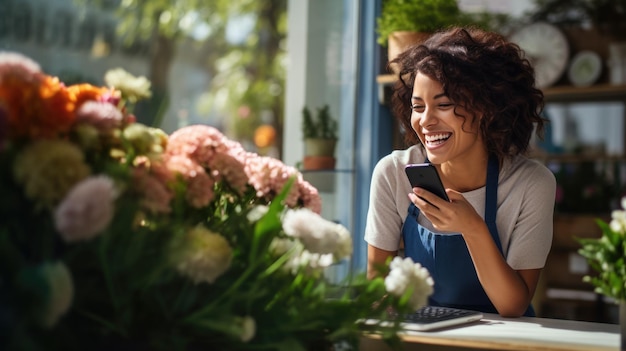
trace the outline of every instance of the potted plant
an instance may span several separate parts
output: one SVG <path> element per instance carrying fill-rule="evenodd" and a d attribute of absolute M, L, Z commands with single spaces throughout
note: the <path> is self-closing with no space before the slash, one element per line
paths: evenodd
<path fill-rule="evenodd" d="M 626 283 L 626 257 L 626 196 L 620 200 L 621 209 L 612 210 L 611 219 L 608 223 L 601 219 L 597 219 L 596 222 L 603 232 L 600 238 L 576 238 L 582 247 L 577 252 L 588 261 L 587 262 L 596 274 L 584 276 L 583 281 L 593 284 L 595 292 L 611 299 L 619 306 L 618 311 L 621 339 L 621 350 L 626 349 Z"/>
<path fill-rule="evenodd" d="M 485 12 L 469 13 L 464 12 L 459 8 L 457 0 L 387 0 L 383 2 L 381 14 L 377 19 L 378 44 L 388 47 L 388 56 L 389 62 L 410 45 L 419 43 L 427 39 L 430 34 L 438 30 L 455 25 L 474 25 L 486 28 L 490 26 L 490 22 L 502 15 L 492 15 Z"/>
<path fill-rule="evenodd" d="M 336 161 L 334 154 L 337 140 L 337 134 L 338 122 L 331 116 L 329 105 L 325 105 L 317 110 L 315 117 L 308 107 L 304 107 L 302 113 L 302 131 L 305 144 L 305 154 L 302 167 L 306 170 L 323 169 L 334 169 Z"/>

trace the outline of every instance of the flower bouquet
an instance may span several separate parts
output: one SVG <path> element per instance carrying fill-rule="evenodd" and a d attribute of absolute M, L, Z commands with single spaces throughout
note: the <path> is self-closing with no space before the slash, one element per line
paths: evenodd
<path fill-rule="evenodd" d="M 296 169 L 271 158 L 253 154 L 212 127 L 202 125 L 186 126 L 169 135 L 158 129 L 136 123 L 132 110 L 137 100 L 150 95 L 150 82 L 117 69 L 105 75 L 106 87 L 81 84 L 69 86 L 42 71 L 37 63 L 17 53 L 0 53 L 0 350 L 295 350 L 316 349 L 339 343 L 355 346 L 364 327 L 356 321 L 369 317 L 385 319 L 389 310 L 406 312 L 424 305 L 433 285 L 427 271 L 408 259 L 396 258 L 377 279 L 367 280 L 363 273 L 348 277 L 344 283 L 332 284 L 325 279 L 324 269 L 352 255 L 352 237 L 345 227 L 322 218 L 320 195 Z M 389 341 L 397 340 L 398 321 L 382 335 Z"/>
<path fill-rule="evenodd" d="M 595 239 L 578 239 L 582 246 L 579 250 L 579 253 L 586 258 L 588 263 L 598 274 L 594 276 L 584 276 L 584 281 L 589 282 L 594 286 L 597 293 L 614 299 L 618 302 L 626 302 L 626 197 L 621 200 L 622 209 L 613 211 L 611 215 L 612 218 L 609 224 L 599 219 L 596 221 L 602 231 L 602 237 Z"/>

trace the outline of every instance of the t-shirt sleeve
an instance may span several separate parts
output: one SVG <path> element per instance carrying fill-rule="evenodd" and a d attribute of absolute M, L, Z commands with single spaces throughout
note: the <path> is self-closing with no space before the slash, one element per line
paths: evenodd
<path fill-rule="evenodd" d="M 396 160 L 391 154 L 382 158 L 375 167 L 372 174 L 372 181 L 370 187 L 369 205 L 365 229 L 365 241 L 371 245 L 380 249 L 391 251 L 396 251 L 399 246 L 403 218 L 397 210 L 398 206 L 395 199 L 397 195 L 398 171 L 401 167 L 397 164 Z"/>
<path fill-rule="evenodd" d="M 521 197 L 520 211 L 509 246 L 507 261 L 512 268 L 518 270 L 543 268 L 551 248 L 553 232 L 553 220 L 556 186 L 556 181 L 553 173 L 542 164 L 537 163 L 528 169 L 528 174 L 521 175 L 520 179 L 525 179 L 526 184 L 520 184 L 524 190 Z"/>

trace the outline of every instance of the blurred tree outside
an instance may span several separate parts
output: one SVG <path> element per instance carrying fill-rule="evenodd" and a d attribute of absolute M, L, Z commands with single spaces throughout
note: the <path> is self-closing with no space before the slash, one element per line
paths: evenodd
<path fill-rule="evenodd" d="M 223 124 L 218 127 L 230 137 L 240 141 L 247 147 L 254 146 L 259 153 L 280 157 L 283 123 L 285 72 L 286 0 L 259 1 L 251 0 L 73 0 L 77 5 L 95 7 L 113 11 L 119 19 L 117 30 L 127 46 L 145 43 L 149 45 L 149 73 L 147 78 L 152 82 L 153 98 L 137 107 L 137 116 L 154 116 L 151 121 L 143 121 L 159 127 L 169 102 L 170 71 L 175 55 L 185 55 L 185 52 L 176 52 L 180 42 L 189 41 L 201 52 L 210 80 L 209 89 L 201 95 L 195 107 L 205 114 L 218 114 Z"/>

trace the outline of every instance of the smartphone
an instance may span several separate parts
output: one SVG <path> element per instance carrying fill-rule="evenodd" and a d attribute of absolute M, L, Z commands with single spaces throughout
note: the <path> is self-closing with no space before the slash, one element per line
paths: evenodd
<path fill-rule="evenodd" d="M 408 164 L 405 168 L 405 172 L 412 187 L 418 187 L 423 188 L 433 193 L 443 199 L 449 201 L 447 194 L 436 169 L 431 163 L 421 163 L 419 164 Z"/>

